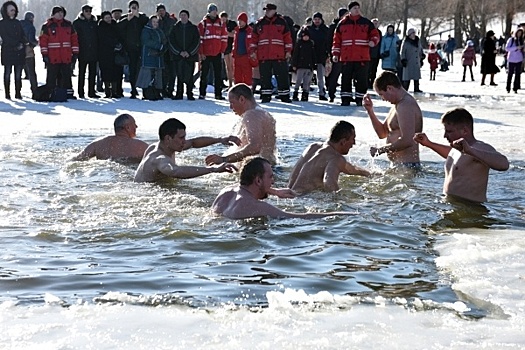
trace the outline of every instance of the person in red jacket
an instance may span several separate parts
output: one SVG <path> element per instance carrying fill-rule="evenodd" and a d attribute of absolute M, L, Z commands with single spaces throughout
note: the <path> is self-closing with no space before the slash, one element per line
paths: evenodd
<path fill-rule="evenodd" d="M 276 13 L 277 7 L 275 4 L 268 3 L 263 9 L 266 14 L 258 20 L 254 26 L 252 43 L 250 47 L 250 54 L 253 58 L 258 57 L 261 79 L 261 103 L 267 103 L 271 101 L 272 91 L 272 74 L 275 74 L 277 80 L 278 96 L 284 102 L 291 103 L 290 94 L 290 83 L 288 75 L 288 65 L 287 61 L 291 56 L 293 45 L 290 29 L 284 17 Z"/>
<path fill-rule="evenodd" d="M 68 99 L 74 99 L 71 77 L 71 64 L 73 56 L 78 56 L 79 50 L 78 38 L 71 21 L 64 19 L 66 12 L 64 8 L 60 6 L 53 6 L 51 16 L 42 27 L 39 40 L 42 56 L 47 68 L 46 86 L 51 89 L 58 87 L 67 89 Z"/>
<path fill-rule="evenodd" d="M 252 37 L 253 31 L 251 27 L 247 25 L 248 23 L 248 15 L 244 12 L 242 12 L 237 16 L 238 24 L 234 31 L 234 39 L 232 52 L 233 58 L 234 80 L 235 84 L 244 83 L 250 87 L 252 84 L 252 63 L 250 63 L 249 48 L 253 39 Z"/>
<path fill-rule="evenodd" d="M 429 47 L 429 49 L 427 57 L 430 67 L 430 80 L 435 80 L 436 75 L 436 71 L 441 61 L 441 56 L 437 53 L 435 44 L 431 43 Z"/>
<path fill-rule="evenodd" d="M 342 71 L 341 96 L 342 106 L 349 106 L 352 99 L 352 81 L 355 80 L 355 103 L 361 107 L 363 98 L 367 91 L 368 85 L 368 74 L 370 58 L 370 48 L 379 44 L 380 38 L 379 33 L 372 22 L 368 19 L 361 16 L 359 3 L 355 1 L 349 3 L 349 13 L 343 17 L 338 24 L 334 33 L 333 41 L 332 54 L 334 62 L 342 62 L 343 66 Z"/>
<path fill-rule="evenodd" d="M 212 3 L 208 5 L 208 13 L 198 25 L 201 40 L 200 42 L 199 55 L 201 66 L 200 86 L 199 99 L 205 99 L 209 71 L 211 65 L 213 67 L 214 79 L 215 99 L 220 100 L 224 100 L 222 93 L 222 57 L 226 49 L 228 36 L 225 25 L 222 22 L 217 13 L 218 11 L 217 5 Z"/>

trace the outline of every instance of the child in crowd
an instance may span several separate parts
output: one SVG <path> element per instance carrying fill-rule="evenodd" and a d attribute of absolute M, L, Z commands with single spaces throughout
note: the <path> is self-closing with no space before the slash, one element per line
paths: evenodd
<path fill-rule="evenodd" d="M 439 55 L 441 59 L 440 70 L 444 72 L 449 70 L 449 64 L 446 58 L 446 54 L 444 53 L 442 49 L 442 46 L 439 42 L 436 47 L 437 52 Z"/>
<path fill-rule="evenodd" d="M 471 80 L 474 81 L 474 79 L 472 67 L 473 63 L 476 67 L 477 65 L 475 48 L 474 47 L 474 43 L 471 39 L 467 41 L 467 46 L 464 50 L 462 54 L 463 75 L 462 82 L 465 82 L 466 73 L 467 67 L 469 68 L 471 77 Z"/>
<path fill-rule="evenodd" d="M 431 42 L 429 49 L 427 57 L 430 67 L 430 80 L 435 80 L 436 75 L 436 71 L 442 59 L 441 58 L 439 54 L 437 53 L 435 44 Z"/>
<path fill-rule="evenodd" d="M 298 91 L 302 83 L 302 94 L 301 101 L 308 101 L 309 90 L 314 68 L 316 63 L 314 44 L 313 40 L 310 40 L 309 31 L 308 27 L 303 27 L 299 33 L 297 42 L 293 50 L 292 61 L 292 68 L 296 73 L 296 81 L 293 96 L 293 101 L 298 101 Z"/>

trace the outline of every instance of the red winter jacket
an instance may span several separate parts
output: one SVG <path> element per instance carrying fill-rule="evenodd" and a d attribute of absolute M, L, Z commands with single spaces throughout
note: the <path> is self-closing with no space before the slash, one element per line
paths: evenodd
<path fill-rule="evenodd" d="M 243 29 L 246 33 L 245 42 L 246 50 L 247 50 L 246 54 L 250 54 L 250 50 L 253 40 L 253 30 L 250 26 L 246 25 Z M 238 25 L 234 30 L 234 39 L 233 43 L 232 56 L 234 57 L 238 57 L 240 56 L 237 49 L 238 34 L 241 29 Z"/>
<path fill-rule="evenodd" d="M 228 37 L 225 25 L 223 25 L 219 16 L 218 16 L 213 19 L 207 15 L 203 19 L 198 25 L 198 28 L 200 36 L 200 41 L 199 54 L 207 56 L 216 56 L 223 53 L 226 50 Z"/>
<path fill-rule="evenodd" d="M 366 18 L 361 16 L 354 17 L 349 14 L 347 14 L 338 24 L 334 33 L 332 51 L 332 55 L 339 58 L 339 61 L 344 62 L 361 62 L 370 61 L 370 51 L 369 42 L 371 41 L 376 45 L 378 45 L 380 41 L 380 37 L 379 33 L 372 22 Z"/>
<path fill-rule="evenodd" d="M 250 53 L 257 53 L 257 57 L 259 61 L 274 60 L 284 60 L 287 52 L 291 54 L 293 47 L 291 33 L 286 20 L 280 14 L 276 14 L 270 18 L 265 16 L 259 19 L 255 24 L 252 35 L 253 39 L 250 49 Z"/>
<path fill-rule="evenodd" d="M 434 50 L 433 51 L 429 51 L 427 55 L 427 59 L 429 63 L 430 67 L 431 70 L 435 70 L 438 68 L 440 61 L 441 63 L 441 58 L 438 53 Z"/>
<path fill-rule="evenodd" d="M 41 50 L 42 57 L 48 57 L 51 64 L 68 64 L 72 62 L 72 55 L 78 55 L 79 51 L 78 37 L 71 22 L 67 20 L 57 20 L 54 18 L 49 18 L 46 23 L 42 27 L 39 39 L 39 43 Z"/>

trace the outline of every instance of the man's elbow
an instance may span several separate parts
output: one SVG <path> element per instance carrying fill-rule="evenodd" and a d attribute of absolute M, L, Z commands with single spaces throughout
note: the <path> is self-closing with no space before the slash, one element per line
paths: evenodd
<path fill-rule="evenodd" d="M 510 165 L 508 160 L 505 156 L 503 160 L 502 158 L 501 162 L 492 168 L 495 170 L 500 171 L 506 171 L 509 169 Z"/>

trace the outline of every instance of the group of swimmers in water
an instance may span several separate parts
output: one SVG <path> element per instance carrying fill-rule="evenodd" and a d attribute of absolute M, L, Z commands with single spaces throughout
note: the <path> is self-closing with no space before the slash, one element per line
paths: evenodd
<path fill-rule="evenodd" d="M 327 141 L 310 144 L 304 151 L 292 170 L 287 188 L 275 188 L 272 166 L 276 165 L 276 141 L 275 120 L 269 113 L 258 106 L 250 88 L 244 84 L 238 84 L 229 89 L 228 98 L 231 109 L 241 118 L 238 135 L 219 138 L 208 136 L 186 139 L 186 125 L 173 117 L 162 123 L 159 129 L 159 141 L 151 145 L 135 138 L 137 126 L 133 117 L 128 114 L 123 114 L 117 117 L 114 124 L 115 134 L 95 141 L 86 147 L 74 160 L 86 160 L 93 157 L 100 159 L 114 159 L 125 158 L 132 161 L 140 162 L 134 177 L 135 182 L 154 182 L 167 178 L 192 178 L 216 172 L 234 172 L 239 170 L 234 163 L 243 162 L 239 184 L 222 190 L 212 204 L 213 212 L 231 219 L 239 219 L 257 217 L 293 217 L 312 218 L 351 213 L 345 212 L 310 213 L 293 213 L 284 211 L 264 201 L 270 194 L 286 199 L 317 190 L 332 192 L 339 190 L 338 178 L 341 173 L 352 175 L 371 176 L 370 171 L 351 164 L 344 157 L 355 143 L 356 132 L 353 124 L 341 120 L 334 125 Z M 371 147 L 370 152 L 373 157 L 386 153 L 393 166 L 417 171 L 421 168 L 419 156 L 419 144 L 431 149 L 445 159 L 445 177 L 443 191 L 445 195 L 476 203 L 486 202 L 489 169 L 504 171 L 510 167 L 507 158 L 488 144 L 475 139 L 473 132 L 473 117 L 466 109 L 456 108 L 444 113 L 441 119 L 448 144 L 441 144 L 430 141 L 423 131 L 423 116 L 417 101 L 404 89 L 396 74 L 385 71 L 374 82 L 374 90 L 382 99 L 391 103 L 392 107 L 384 121 L 379 120 L 375 113 L 371 97 L 367 94 L 362 101 L 378 138 L 387 140 L 383 147 Z M 206 166 L 182 166 L 176 164 L 175 154 L 191 148 L 200 148 L 219 143 L 238 146 L 223 155 L 211 154 L 205 158 Z"/>

